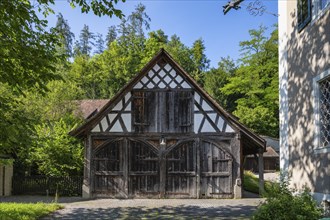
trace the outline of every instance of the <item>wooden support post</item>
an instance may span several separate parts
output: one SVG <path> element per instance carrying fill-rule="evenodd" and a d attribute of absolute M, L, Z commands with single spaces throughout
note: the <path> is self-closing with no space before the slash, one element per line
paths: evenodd
<path fill-rule="evenodd" d="M 243 153 L 241 142 L 241 135 L 238 133 L 231 141 L 230 147 L 231 147 L 234 158 L 233 159 L 230 163 L 228 163 L 229 168 L 228 170 L 230 171 L 234 182 L 232 183 L 231 181 L 230 186 L 231 188 L 233 185 L 233 191 L 234 195 L 233 195 L 235 199 L 241 199 L 242 197 L 243 192 L 242 180 L 244 179 L 243 176 L 244 174 L 242 161 Z M 239 164 L 235 163 L 235 159 L 238 163 L 239 160 Z"/>
<path fill-rule="evenodd" d="M 92 178 L 95 176 L 92 176 L 92 140 L 90 134 L 85 140 L 85 151 L 84 170 L 84 177 L 82 193 L 82 197 L 85 198 L 91 198 L 92 196 L 92 190 L 93 188 L 92 181 L 93 183 Z"/>
<path fill-rule="evenodd" d="M 195 141 L 196 155 L 197 153 L 196 158 L 196 192 L 197 190 L 196 194 L 196 197 L 199 198 L 200 198 L 201 179 L 200 162 L 200 141 L 198 138 L 196 142 Z"/>
<path fill-rule="evenodd" d="M 128 198 L 129 194 L 128 189 L 128 178 L 129 180 L 128 171 L 128 156 L 129 158 L 128 147 L 129 141 L 125 138 L 123 142 L 124 146 L 122 146 L 123 150 L 122 152 L 123 166 L 123 174 L 124 188 L 123 186 L 124 196 L 126 198 Z"/>
<path fill-rule="evenodd" d="M 159 166 L 160 174 L 160 182 L 159 186 L 160 198 L 164 198 L 165 196 L 166 174 L 166 161 L 165 154 L 166 144 L 164 143 L 165 144 L 160 144 L 159 158 L 160 158 Z"/>
<path fill-rule="evenodd" d="M 263 155 L 264 151 L 263 148 L 259 150 L 258 162 L 259 170 L 259 195 L 261 196 L 264 192 L 264 164 Z"/>

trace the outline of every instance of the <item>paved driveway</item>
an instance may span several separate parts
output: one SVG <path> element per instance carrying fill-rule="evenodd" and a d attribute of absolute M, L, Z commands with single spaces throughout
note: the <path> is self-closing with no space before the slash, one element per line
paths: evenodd
<path fill-rule="evenodd" d="M 49 219 L 248 219 L 261 201 L 260 199 L 247 199 L 233 200 L 229 199 L 221 200 L 217 199 L 201 200 L 194 200 L 186 199 L 182 200 L 168 199 L 159 200 L 151 199 L 132 199 L 128 200 L 108 199 L 99 199 L 95 200 L 83 201 L 64 204 L 65 208 L 54 213 L 50 216 L 43 218 L 44 220 Z"/>

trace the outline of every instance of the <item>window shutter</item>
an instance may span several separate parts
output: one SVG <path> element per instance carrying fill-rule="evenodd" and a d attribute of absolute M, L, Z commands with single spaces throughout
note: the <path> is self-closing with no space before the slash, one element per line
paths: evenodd
<path fill-rule="evenodd" d="M 155 110 L 155 94 L 156 93 L 152 92 L 135 91 L 134 93 L 133 91 L 133 126 L 136 132 L 155 131 Z"/>
<path fill-rule="evenodd" d="M 193 98 L 192 94 L 194 94 L 190 91 L 185 91 L 183 92 L 179 92 L 179 103 L 178 108 L 179 126 L 180 131 L 185 132 L 190 132 L 192 131 L 193 109 Z"/>

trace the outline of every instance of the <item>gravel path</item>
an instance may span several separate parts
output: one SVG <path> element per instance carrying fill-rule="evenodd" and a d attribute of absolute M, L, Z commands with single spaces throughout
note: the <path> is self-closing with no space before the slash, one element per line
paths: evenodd
<path fill-rule="evenodd" d="M 160 200 L 154 199 L 129 199 L 125 200 L 111 199 L 101 199 L 68 203 L 64 203 L 65 208 L 55 212 L 51 215 L 44 218 L 42 220 L 57 219 L 248 219 L 263 199 L 250 199 L 198 199 L 164 199 Z"/>

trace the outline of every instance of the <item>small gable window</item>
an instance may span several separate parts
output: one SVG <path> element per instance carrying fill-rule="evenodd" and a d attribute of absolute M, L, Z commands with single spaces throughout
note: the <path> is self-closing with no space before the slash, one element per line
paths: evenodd
<path fill-rule="evenodd" d="M 301 31 L 311 20 L 311 0 L 298 0 L 297 10 L 298 24 L 298 30 Z"/>
<path fill-rule="evenodd" d="M 140 91 L 136 91 L 134 92 L 133 93 L 133 103 L 132 107 L 133 117 L 133 128 L 134 126 L 136 132 L 150 131 L 148 130 L 153 128 L 155 125 L 155 99 L 155 93 L 151 92 Z"/>
<path fill-rule="evenodd" d="M 175 132 L 188 133 L 193 131 L 193 90 L 182 91 L 164 90 L 143 91 L 133 91 L 133 103 L 132 107 L 133 113 L 133 120 L 132 120 L 134 131 L 139 133 L 146 132 L 158 132 L 171 133 Z"/>

